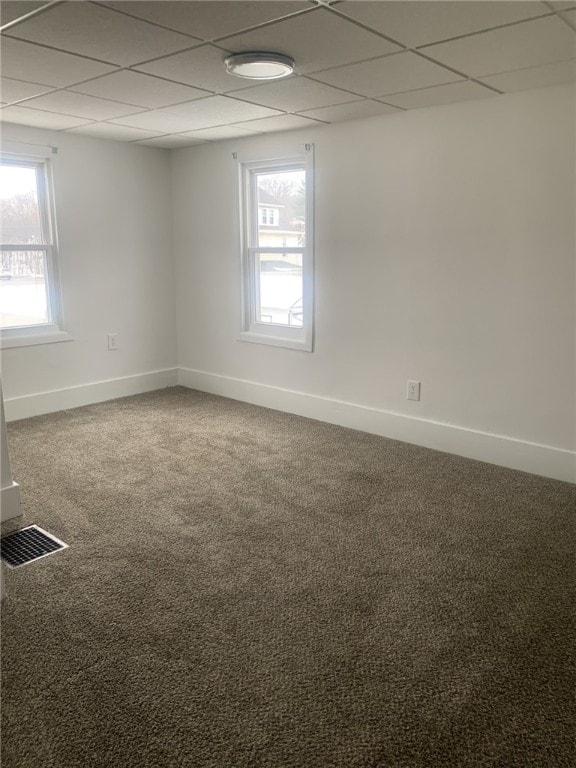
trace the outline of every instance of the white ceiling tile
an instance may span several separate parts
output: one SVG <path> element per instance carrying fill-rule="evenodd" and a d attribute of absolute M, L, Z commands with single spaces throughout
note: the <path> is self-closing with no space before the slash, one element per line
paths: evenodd
<path fill-rule="evenodd" d="M 405 0 L 385 2 L 366 2 L 356 0 L 352 2 L 345 2 L 338 5 L 338 10 L 405 45 L 413 47 L 479 31 L 492 27 L 550 13 L 550 9 L 540 2 L 521 2 L 514 0 L 471 0 L 460 2 L 437 0 L 433 2 L 409 2 Z"/>
<path fill-rule="evenodd" d="M 75 127 L 86 123 L 86 119 L 65 115 L 61 115 L 56 113 L 17 106 L 10 106 L 3 108 L 0 112 L 0 121 L 5 122 L 37 127 L 56 130 L 60 130 Z"/>
<path fill-rule="evenodd" d="M 82 84 L 69 89 L 80 93 L 112 99 L 149 108 L 157 108 L 184 101 L 205 97 L 208 93 L 191 87 L 171 82 L 137 72 L 127 70 L 123 70 Z"/>
<path fill-rule="evenodd" d="M 149 131 L 107 123 L 93 123 L 72 129 L 67 132 L 118 141 L 134 141 L 159 136 L 160 134 L 153 131 Z"/>
<path fill-rule="evenodd" d="M 80 57 L 46 48 L 26 42 L 22 42 L 3 36 L 0 51 L 2 67 L 2 74 L 7 77 L 45 84 L 60 87 L 79 82 L 79 81 L 114 71 L 115 67 Z"/>
<path fill-rule="evenodd" d="M 113 101 L 96 98 L 68 91 L 57 91 L 28 100 L 23 106 L 94 120 L 106 120 L 137 112 L 140 108 L 132 105 L 128 105 Z"/>
<path fill-rule="evenodd" d="M 489 89 L 470 81 L 462 81 L 391 95 L 386 98 L 389 103 L 404 109 L 421 108 L 469 100 L 493 97 L 499 95 Z"/>
<path fill-rule="evenodd" d="M 571 29 L 557 17 L 552 17 L 524 22 L 512 26 L 425 48 L 424 52 L 435 59 L 459 70 L 470 76 L 479 76 L 545 64 L 573 57 L 576 51 L 576 37 Z"/>
<path fill-rule="evenodd" d="M 172 138 L 173 146 L 187 146 L 192 141 L 212 141 L 263 132 L 318 125 L 311 120 L 333 122 L 489 95 L 489 90 L 463 79 L 465 75 L 480 78 L 488 85 L 503 91 L 545 86 L 569 80 L 575 68 L 569 62 L 576 50 L 576 3 L 554 3 L 562 15 L 552 15 L 550 6 L 539 1 L 484 0 L 417 2 L 367 2 L 361 1 L 333 3 L 334 12 L 300 0 L 269 0 L 105 3 L 71 2 L 53 6 L 11 26 L 2 38 L 2 104 L 23 100 L 21 107 L 3 109 L 4 120 L 124 141 L 140 141 L 142 136 L 167 145 L 170 133 L 188 134 Z M 298 76 L 258 85 L 226 74 L 223 62 L 228 54 L 253 48 L 275 49 L 295 57 Z M 2 2 L 5 19 L 45 4 L 33 2 Z M 422 45 L 423 56 L 405 51 L 357 23 L 410 45 Z M 101 63 L 93 58 L 116 62 L 127 69 Z M 511 25 L 487 32 L 477 31 L 502 24 Z M 219 45 L 201 44 L 202 40 L 217 38 Z M 521 21 L 539 14 L 551 14 L 537 20 Z M 429 44 L 448 37 L 459 37 L 444 43 Z M 447 66 L 427 60 L 428 55 Z"/>
<path fill-rule="evenodd" d="M 206 45 L 193 50 L 167 57 L 136 67 L 139 71 L 148 73 L 219 93 L 234 91 L 246 87 L 246 81 L 228 74 L 225 70 L 224 61 L 229 53 L 210 45 Z"/>
<path fill-rule="evenodd" d="M 158 111 L 177 116 L 188 121 L 189 125 L 186 130 L 191 131 L 199 129 L 277 115 L 278 111 L 273 109 L 240 101 L 223 96 L 215 96 L 204 99 L 174 106 Z"/>
<path fill-rule="evenodd" d="M 369 97 L 382 97 L 388 94 L 436 85 L 461 79 L 458 75 L 411 52 L 404 52 L 361 63 L 332 69 L 314 75 L 314 78 L 335 86 L 344 88 Z"/>
<path fill-rule="evenodd" d="M 167 136 L 149 139 L 138 143 L 144 145 L 158 148 L 169 149 L 174 149 L 192 146 L 199 144 L 205 144 L 206 142 L 187 136 L 178 135 L 176 136 Z"/>
<path fill-rule="evenodd" d="M 70 52 L 125 66 L 190 47 L 198 42 L 191 38 L 127 16 L 88 2 L 71 2 L 57 6 L 10 29 L 10 33 L 19 38 L 51 46 Z"/>
<path fill-rule="evenodd" d="M 376 101 L 366 100 L 362 100 L 345 104 L 304 111 L 302 115 L 332 123 L 356 119 L 372 117 L 384 114 L 395 113 L 401 111 L 393 107 Z"/>
<path fill-rule="evenodd" d="M 38 9 L 48 4 L 45 2 L 34 2 L 30 0 L 14 1 L 8 0 L 4 0 L 0 5 L 0 25 L 3 26 L 12 22 L 33 11 Z"/>
<path fill-rule="evenodd" d="M 252 136 L 256 135 L 259 132 L 255 129 L 253 130 L 249 130 L 243 127 L 235 125 L 225 125 L 227 126 L 222 126 L 190 132 L 188 136 L 208 141 L 213 141 L 234 138 Z"/>
<path fill-rule="evenodd" d="M 307 2 L 280 2 L 273 0 L 252 2 L 243 0 L 243 2 L 219 0 L 215 2 L 206 1 L 176 2 L 168 0 L 160 2 L 149 1 L 141 2 L 105 2 L 107 6 L 119 9 L 132 15 L 205 40 L 209 40 L 226 35 L 291 14 L 310 7 Z"/>
<path fill-rule="evenodd" d="M 0 98 L 3 103 L 9 103 L 28 98 L 40 95 L 48 91 L 52 90 L 52 86 L 47 86 L 35 83 L 31 83 L 3 77 L 0 80 Z"/>
<path fill-rule="evenodd" d="M 182 132 L 193 129 L 195 126 L 190 124 L 190 120 L 158 110 L 150 111 L 119 118 L 113 121 L 114 124 L 126 125 L 132 127 L 164 133 L 173 133 Z"/>
<path fill-rule="evenodd" d="M 325 106 L 330 106 L 350 101 L 351 97 L 349 93 L 309 79 L 305 77 L 294 77 L 281 81 L 274 82 L 246 89 L 236 93 L 235 97 L 284 111 L 293 112 Z"/>
<path fill-rule="evenodd" d="M 348 62 L 358 61 L 396 51 L 399 47 L 337 15 L 323 8 L 318 8 L 311 12 L 300 15 L 239 35 L 221 40 L 222 45 L 236 52 L 255 50 L 271 50 L 288 55 L 295 59 L 297 72 L 306 73 Z"/>
<path fill-rule="evenodd" d="M 267 132 L 265 133 L 280 131 L 310 128 L 317 128 L 323 124 L 297 115 L 282 115 L 280 116 L 246 122 L 246 127 L 256 131 Z"/>
<path fill-rule="evenodd" d="M 506 72 L 494 75 L 483 77 L 482 81 L 504 92 L 510 92 L 542 87 L 574 81 L 576 77 L 576 63 L 574 59 L 541 66 Z"/>

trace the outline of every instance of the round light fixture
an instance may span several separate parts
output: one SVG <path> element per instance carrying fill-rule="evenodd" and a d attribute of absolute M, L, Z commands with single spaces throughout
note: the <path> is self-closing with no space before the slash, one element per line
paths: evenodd
<path fill-rule="evenodd" d="M 258 80 L 269 80 L 282 78 L 288 76 L 294 71 L 295 61 L 290 57 L 282 54 L 265 52 L 245 52 L 232 55 L 224 60 L 227 73 L 243 78 Z"/>

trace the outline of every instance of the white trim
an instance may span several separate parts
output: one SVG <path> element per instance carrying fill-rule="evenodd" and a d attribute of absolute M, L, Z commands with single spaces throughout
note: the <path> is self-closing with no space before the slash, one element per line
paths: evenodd
<path fill-rule="evenodd" d="M 1 381 L 0 384 L 0 523 L 17 517 L 21 516 L 20 495 L 19 485 L 13 481 L 10 462 L 9 450 L 5 420 L 5 412 Z"/>
<path fill-rule="evenodd" d="M 262 150 L 258 149 L 244 147 L 232 153 L 234 159 L 240 163 L 258 164 L 265 166 L 270 162 L 283 160 L 298 159 L 304 156 L 313 147 L 313 143 L 298 142 L 287 146 L 272 148 L 263 152 Z"/>
<path fill-rule="evenodd" d="M 576 483 L 576 451 L 526 441 L 511 437 L 393 412 L 339 400 L 187 368 L 172 368 L 23 396 L 5 400 L 6 420 L 10 421 L 173 386 L 177 384 L 190 388 L 374 434 L 502 466 L 569 482 Z"/>
<path fill-rule="evenodd" d="M 0 332 L 0 348 L 2 349 L 68 341 L 74 341 L 74 338 L 67 332 L 58 330 L 54 330 L 54 326 L 50 326 L 49 330 L 43 331 L 40 326 L 34 326 L 29 329 L 19 328 L 6 329 Z"/>
<path fill-rule="evenodd" d="M 22 512 L 20 502 L 20 488 L 19 484 L 15 482 L 11 482 L 9 486 L 4 487 L 0 489 L 0 522 L 4 522 L 21 516 Z"/>
<path fill-rule="evenodd" d="M 482 431 L 334 399 L 187 368 L 180 368 L 179 383 L 183 386 L 278 410 L 283 411 L 446 452 L 506 467 L 570 482 L 576 482 L 576 452 Z"/>
<path fill-rule="evenodd" d="M 241 331 L 237 337 L 237 341 L 249 342 L 271 346 L 276 346 L 308 352 L 311 352 L 311 346 L 308 340 L 295 337 L 281 336 L 280 334 L 284 332 L 290 332 L 292 328 L 275 325 L 273 332 L 267 333 L 268 329 L 266 325 L 262 324 L 262 331 L 258 333 L 250 331 Z"/>
<path fill-rule="evenodd" d="M 58 148 L 54 146 L 40 145 L 32 143 L 17 142 L 7 141 L 3 141 L 0 154 L 15 155 L 43 158 L 48 158 L 55 154 L 58 152 Z"/>
<path fill-rule="evenodd" d="M 90 383 L 18 397 L 5 399 L 4 403 L 7 421 L 11 421 L 96 403 L 112 399 L 174 386 L 178 383 L 178 368 L 170 368 L 129 376 Z"/>

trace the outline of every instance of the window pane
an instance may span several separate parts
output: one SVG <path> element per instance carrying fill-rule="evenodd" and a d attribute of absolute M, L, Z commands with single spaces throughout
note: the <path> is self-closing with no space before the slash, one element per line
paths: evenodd
<path fill-rule="evenodd" d="M 303 323 L 302 300 L 303 291 L 302 254 L 267 253 L 256 255 L 257 302 L 256 313 L 258 322 L 287 325 L 302 327 Z"/>
<path fill-rule="evenodd" d="M 283 245 L 290 247 L 302 247 L 305 243 L 305 170 L 292 170 L 269 173 L 257 173 L 258 235 L 257 246 L 262 247 L 272 247 Z"/>
<path fill-rule="evenodd" d="M 47 298 L 46 281 L 46 260 L 44 251 L 1 251 L 0 259 L 0 328 L 21 327 L 46 323 L 50 321 Z"/>
<path fill-rule="evenodd" d="M 38 196 L 36 168 L 27 166 L 0 165 L 0 242 L 7 244 L 38 244 L 43 242 Z"/>

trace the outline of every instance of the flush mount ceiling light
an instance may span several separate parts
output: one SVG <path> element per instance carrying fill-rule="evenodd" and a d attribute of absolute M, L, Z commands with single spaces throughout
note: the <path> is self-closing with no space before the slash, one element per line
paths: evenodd
<path fill-rule="evenodd" d="M 282 54 L 265 52 L 245 52 L 232 55 L 224 60 L 227 73 L 243 78 L 258 80 L 271 80 L 286 77 L 294 71 L 295 61 L 290 57 Z"/>

